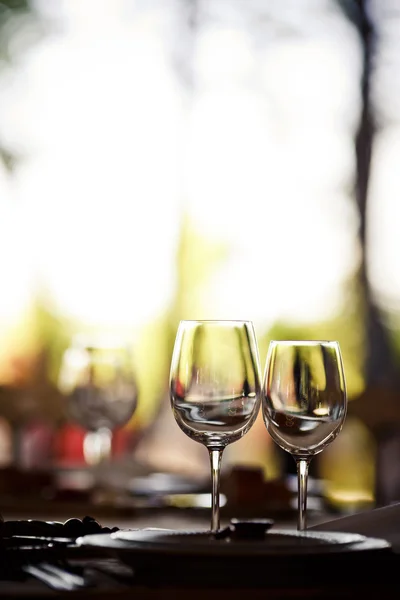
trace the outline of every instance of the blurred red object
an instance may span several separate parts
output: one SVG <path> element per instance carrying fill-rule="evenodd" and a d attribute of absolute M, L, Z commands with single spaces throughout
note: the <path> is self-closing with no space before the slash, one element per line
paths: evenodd
<path fill-rule="evenodd" d="M 80 465 L 84 465 L 83 443 L 85 435 L 85 430 L 76 425 L 71 423 L 67 423 L 61 427 L 58 431 L 54 441 L 54 455 L 56 463 L 63 466 Z"/>
<path fill-rule="evenodd" d="M 56 463 L 63 466 L 84 465 L 85 463 L 83 448 L 86 430 L 73 423 L 68 423 L 59 429 L 54 440 L 54 455 Z M 112 440 L 112 457 L 115 458 L 125 455 L 132 447 L 132 443 L 134 432 L 126 428 L 114 430 Z"/>

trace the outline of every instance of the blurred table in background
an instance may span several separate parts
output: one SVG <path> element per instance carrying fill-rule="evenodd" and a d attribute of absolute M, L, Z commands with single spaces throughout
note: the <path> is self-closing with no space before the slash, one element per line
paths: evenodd
<path fill-rule="evenodd" d="M 98 471 L 86 468 L 72 468 L 58 469 L 53 472 L 11 469 L 0 469 L 0 510 L 5 520 L 30 519 L 62 521 L 72 517 L 82 518 L 87 515 L 116 526 L 131 527 L 184 527 L 189 522 L 208 527 L 211 510 L 210 480 L 193 479 L 173 473 L 147 473 L 137 468 L 136 475 L 124 465 L 113 464 Z M 281 481 L 265 481 L 260 470 L 237 467 L 224 472 L 221 483 L 221 518 L 227 520 L 234 518 L 270 518 L 279 523 L 295 523 L 297 506 L 297 487 L 296 478 L 291 477 Z M 321 482 L 310 477 L 309 488 L 308 513 L 310 522 L 317 522 L 332 512 L 324 501 Z"/>

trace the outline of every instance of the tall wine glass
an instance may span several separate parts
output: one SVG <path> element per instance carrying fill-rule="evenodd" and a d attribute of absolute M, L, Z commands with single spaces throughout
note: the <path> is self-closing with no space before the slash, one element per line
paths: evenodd
<path fill-rule="evenodd" d="M 83 449 L 86 463 L 94 465 L 107 462 L 111 454 L 112 431 L 116 428 L 125 425 L 136 411 L 138 394 L 133 371 L 132 358 L 128 344 L 118 338 L 107 336 L 87 336 L 79 335 L 74 337 L 70 345 L 63 354 L 59 380 L 59 386 L 67 401 L 67 412 L 72 419 L 86 430 Z"/>
<path fill-rule="evenodd" d="M 170 374 L 170 394 L 173 413 L 178 424 L 185 434 L 194 440 L 206 446 L 210 456 L 212 483 L 212 501 L 211 532 L 218 532 L 220 525 L 219 494 L 221 461 L 224 448 L 247 433 L 255 421 L 261 403 L 261 387 L 258 349 L 253 324 L 249 321 L 187 321 L 180 321 L 175 341 Z"/>
<path fill-rule="evenodd" d="M 297 464 L 298 486 L 298 530 L 306 530 L 306 515 L 308 470 L 311 459 L 333 441 L 342 429 L 347 410 L 347 397 L 344 370 L 339 344 L 335 341 L 270 341 L 264 376 L 262 408 L 264 423 L 273 440 L 282 448 L 293 456 Z"/>

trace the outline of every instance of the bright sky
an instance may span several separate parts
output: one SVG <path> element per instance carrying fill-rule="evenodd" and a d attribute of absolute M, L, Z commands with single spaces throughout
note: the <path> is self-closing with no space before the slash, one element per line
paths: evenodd
<path fill-rule="evenodd" d="M 203 291 L 205 317 L 248 318 L 265 328 L 277 319 L 312 320 L 327 317 L 340 307 L 342 283 L 358 268 L 357 215 L 347 193 L 355 174 L 352 139 L 359 108 L 360 47 L 354 31 L 337 10 L 327 10 L 332 2 L 301 1 L 283 2 L 200 1 L 199 26 L 196 44 L 185 46 L 188 36 L 180 31 L 183 19 L 177 0 L 126 3 L 121 0 L 37 0 L 36 4 L 50 34 L 28 51 L 23 52 L 23 32 L 13 40 L 14 67 L 0 71 L 0 128 L 8 145 L 25 157 L 10 181 L 0 170 L 0 210 L 3 215 L 2 255 L 8 257 L 1 267 L 7 293 L 0 296 L 0 315 L 7 318 L 28 300 L 35 279 L 48 287 L 59 310 L 88 322 L 135 324 L 150 320 L 160 313 L 175 292 L 175 256 L 182 206 L 186 206 L 204 234 L 229 243 L 230 255 Z M 194 93 L 190 96 L 174 68 L 180 59 L 186 68 L 192 58 Z"/>

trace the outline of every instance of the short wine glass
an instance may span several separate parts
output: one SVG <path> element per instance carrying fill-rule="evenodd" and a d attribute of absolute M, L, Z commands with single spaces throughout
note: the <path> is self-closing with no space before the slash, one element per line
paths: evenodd
<path fill-rule="evenodd" d="M 334 440 L 341 430 L 346 416 L 347 408 L 347 397 L 344 370 L 339 343 L 335 341 L 270 341 L 264 374 L 263 387 L 262 412 L 265 425 L 273 440 L 283 449 L 293 456 L 297 464 L 298 486 L 298 530 L 306 530 L 307 485 L 309 463 L 314 456 L 322 451 Z"/>
<path fill-rule="evenodd" d="M 220 486 L 220 474 L 222 454 L 226 446 L 238 440 L 247 433 L 255 421 L 261 402 L 261 386 L 258 347 L 252 321 L 217 320 L 213 321 L 180 321 L 175 341 L 170 373 L 170 394 L 172 410 L 177 423 L 184 433 L 194 440 L 206 446 L 210 456 L 212 483 L 212 499 L 211 532 L 216 534 L 220 527 L 219 490 Z"/>
<path fill-rule="evenodd" d="M 115 429 L 125 425 L 133 415 L 137 407 L 138 391 L 133 371 L 133 363 L 129 345 L 123 340 L 111 336 L 99 335 L 90 336 L 84 335 L 77 335 L 63 354 L 59 379 L 59 387 L 66 398 L 68 415 L 78 424 L 86 430 L 84 440 L 83 450 L 86 464 L 97 465 L 107 463 L 111 455 L 112 434 Z"/>

